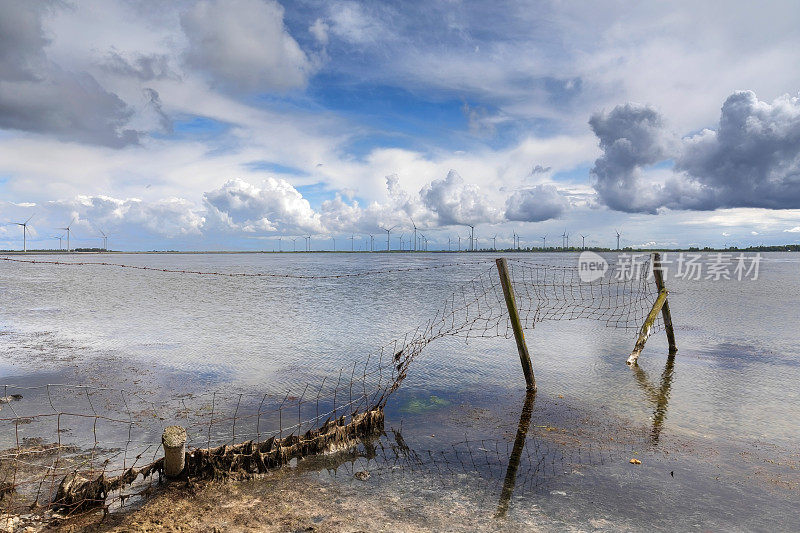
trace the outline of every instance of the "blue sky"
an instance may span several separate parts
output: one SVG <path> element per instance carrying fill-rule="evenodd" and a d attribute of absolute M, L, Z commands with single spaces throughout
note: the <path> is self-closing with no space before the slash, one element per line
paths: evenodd
<path fill-rule="evenodd" d="M 620 227 L 625 245 L 658 247 L 800 242 L 800 16 L 796 2 L 661 3 L 463 2 L 455 0 L 394 2 L 234 0 L 164 2 L 133 0 L 48 1 L 0 0 L 0 223 L 16 222 L 33 214 L 30 247 L 54 246 L 56 229 L 73 220 L 77 244 L 94 245 L 102 228 L 114 249 L 272 249 L 277 238 L 311 234 L 320 243 L 378 232 L 381 225 L 410 229 L 412 217 L 440 248 L 471 223 L 483 237 L 498 234 L 498 245 L 510 245 L 515 231 L 524 243 L 538 243 L 541 234 L 589 233 L 588 244 L 611 246 Z M 0 224 L 0 248 L 22 248 L 19 226 Z"/>

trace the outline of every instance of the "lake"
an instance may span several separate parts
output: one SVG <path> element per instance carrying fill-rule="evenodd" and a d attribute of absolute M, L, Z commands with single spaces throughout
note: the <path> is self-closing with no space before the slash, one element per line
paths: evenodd
<path fill-rule="evenodd" d="M 795 530 L 800 526 L 796 513 L 800 497 L 800 255 L 767 252 L 761 255 L 757 279 L 719 279 L 675 277 L 674 263 L 666 278 L 679 353 L 670 360 L 663 330 L 652 334 L 635 368 L 625 365 L 638 333 L 587 320 L 543 321 L 525 332 L 538 387 L 535 398 L 527 398 L 515 342 L 506 336 L 479 338 L 445 337 L 430 343 L 412 363 L 406 379 L 386 405 L 385 436 L 337 464 L 299 464 L 297 472 L 329 487 L 348 486 L 361 498 L 402 500 L 422 524 L 441 523 L 457 508 L 461 526 L 510 529 Z M 101 426 L 77 417 L 17 424 L 13 420 L 39 414 L 117 412 L 128 399 L 145 405 L 184 402 L 197 420 L 246 411 L 258 397 L 304 394 L 433 317 L 452 293 L 479 275 L 496 276 L 493 253 L 336 253 L 273 253 L 269 254 L 133 254 L 34 256 L 42 261 L 102 261 L 164 269 L 228 273 L 265 273 L 307 276 L 359 275 L 315 278 L 215 276 L 91 265 L 86 266 L 0 262 L 0 395 L 21 394 L 24 398 L 1 406 L 0 449 L 11 449 L 23 438 L 94 448 L 113 463 L 131 464 L 132 457 L 156 452 L 161 428 L 181 416 L 141 422 L 133 439 L 124 420 L 108 421 Z M 252 427 L 223 425 L 190 429 L 191 446 L 244 440 Z M 510 259 L 560 267 L 578 265 L 578 253 L 506 253 Z M 719 258 L 704 253 L 697 261 L 707 269 Z M 371 473 L 367 480 L 354 479 L 355 471 Z M 621 261 L 616 254 L 601 254 L 612 263 Z M 127 415 L 140 408 L 126 405 Z"/>

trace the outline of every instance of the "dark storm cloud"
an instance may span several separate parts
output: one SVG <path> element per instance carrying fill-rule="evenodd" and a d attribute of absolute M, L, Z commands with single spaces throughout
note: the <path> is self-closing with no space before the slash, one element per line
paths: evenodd
<path fill-rule="evenodd" d="M 702 203 L 693 206 L 690 199 L 678 197 L 671 200 L 678 205 L 687 205 L 697 209 L 712 209 L 724 207 L 758 207 L 778 209 L 800 208 L 800 100 L 786 96 L 777 99 L 771 104 L 759 101 L 752 91 L 740 91 L 729 96 L 723 104 L 719 126 L 716 131 L 706 130 L 684 141 L 682 153 L 676 162 L 676 170 L 685 172 L 687 177 L 702 193 Z"/>
<path fill-rule="evenodd" d="M 51 64 L 42 80 L 33 82 L 0 82 L 0 128 L 50 134 L 62 140 L 104 145 L 117 148 L 138 142 L 138 132 L 124 127 L 131 115 L 131 111 L 123 101 L 114 94 L 104 90 L 93 77 L 86 73 L 77 73 L 64 71 Z"/>
<path fill-rule="evenodd" d="M 47 42 L 42 27 L 42 16 L 51 3 L 43 1 L 26 1 L 2 0 L 2 15 L 0 19 L 0 128 L 50 134 L 62 140 L 83 142 L 114 147 L 119 147 L 138 142 L 138 132 L 124 128 L 132 113 L 126 104 L 115 94 L 107 91 L 88 73 L 67 71 L 49 61 L 43 51 Z"/>
<path fill-rule="evenodd" d="M 186 58 L 188 64 L 208 74 L 217 85 L 243 92 L 281 90 L 286 90 L 305 86 L 309 75 L 314 71 L 314 66 L 284 25 L 284 7 L 272 0 L 204 0 L 197 3 L 181 15 L 181 25 L 189 42 Z"/>
<path fill-rule="evenodd" d="M 641 167 L 661 162 L 668 157 L 668 144 L 660 114 L 649 107 L 629 103 L 616 107 L 609 113 L 597 113 L 590 118 L 589 123 L 600 142 L 600 147 L 604 152 L 603 156 L 596 160 L 591 172 L 596 177 L 595 188 L 601 201 L 613 209 L 628 212 L 654 212 L 659 205 L 655 190 L 644 187 L 641 181 Z"/>
<path fill-rule="evenodd" d="M 39 79 L 37 72 L 46 61 L 42 48 L 49 43 L 42 28 L 41 21 L 41 15 L 52 2 L 29 0 L 0 0 L 0 81 L 29 81 Z"/>
<path fill-rule="evenodd" d="M 557 191 L 556 187 L 549 185 L 538 185 L 532 188 L 517 191 L 506 200 L 506 218 L 513 221 L 536 222 L 557 218 L 564 214 L 569 206 L 568 200 Z"/>
<path fill-rule="evenodd" d="M 722 107 L 720 120 L 716 130 L 707 129 L 678 143 L 665 129 L 662 118 L 654 109 L 630 104 L 619 106 L 607 114 L 595 114 L 589 121 L 604 153 L 596 162 L 592 172 L 596 179 L 594 187 L 601 202 L 613 209 L 628 212 L 654 212 L 660 207 L 691 210 L 713 210 L 718 208 L 755 207 L 778 209 L 800 208 L 800 100 L 785 95 L 770 103 L 759 101 L 752 91 L 739 91 L 728 97 Z M 674 158 L 674 174 L 662 184 L 647 184 L 642 177 L 641 168 Z"/>

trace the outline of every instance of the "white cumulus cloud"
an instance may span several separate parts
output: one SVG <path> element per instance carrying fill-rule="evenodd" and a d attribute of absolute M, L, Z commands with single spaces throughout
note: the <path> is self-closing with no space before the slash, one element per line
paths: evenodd
<path fill-rule="evenodd" d="M 425 207 L 437 215 L 438 225 L 471 224 L 494 222 L 499 220 L 498 209 L 491 205 L 486 196 L 477 185 L 467 184 L 455 170 L 450 170 L 444 179 L 433 180 L 420 191 L 420 196 Z"/>
<path fill-rule="evenodd" d="M 268 178 L 262 182 L 260 186 L 254 186 L 240 179 L 229 180 L 220 188 L 207 192 L 203 195 L 204 203 L 208 209 L 209 218 L 215 220 L 219 227 L 247 232 L 319 233 L 323 231 L 319 215 L 311 207 L 310 203 L 290 184 L 283 179 Z"/>

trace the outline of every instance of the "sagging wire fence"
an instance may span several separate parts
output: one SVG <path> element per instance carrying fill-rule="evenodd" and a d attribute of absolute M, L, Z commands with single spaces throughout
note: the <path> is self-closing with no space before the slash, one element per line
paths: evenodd
<path fill-rule="evenodd" d="M 510 259 L 518 310 L 526 329 L 532 329 L 537 322 L 585 319 L 601 322 L 606 327 L 629 330 L 641 328 L 644 319 L 652 308 L 658 295 L 657 287 L 654 283 L 650 261 L 644 262 L 640 271 L 629 276 L 617 277 L 613 276 L 603 277 L 591 282 L 582 282 L 578 268 L 570 266 L 560 267 L 532 262 L 522 259 Z M 660 316 L 652 331 L 658 331 L 664 327 Z"/>
<path fill-rule="evenodd" d="M 410 366 L 428 344 L 444 337 L 479 338 L 512 337 L 501 281 L 494 266 L 488 266 L 451 294 L 429 320 L 358 361 L 298 390 L 257 394 L 222 391 L 162 398 L 140 392 L 93 386 L 58 384 L 32 386 L 0 385 L 0 511 L 15 514 L 31 508 L 51 508 L 70 515 L 101 507 L 108 511 L 125 505 L 130 498 L 147 495 L 153 488 L 153 474 L 163 475 L 164 446 L 158 441 L 167 426 L 181 426 L 186 432 L 185 476 L 210 477 L 264 472 L 307 456 L 352 448 L 360 439 L 383 432 L 383 408 L 407 376 Z M 659 294 L 649 279 L 649 267 L 631 279 L 602 278 L 587 284 L 580 281 L 576 267 L 557 267 L 513 259 L 510 270 L 520 315 L 526 329 L 546 320 L 594 319 L 609 327 L 627 329 L 640 327 Z M 370 274 L 445 268 L 448 264 L 425 267 L 375 271 Z M 156 270 L 161 269 L 97 263 L 91 265 Z M 245 273 L 260 277 L 302 277 Z M 218 275 L 210 272 L 185 271 L 190 274 Z M 349 277 L 345 274 L 313 277 L 332 278 Z"/>
<path fill-rule="evenodd" d="M 424 266 L 376 269 L 361 271 L 332 274 L 309 275 L 289 273 L 261 272 L 240 272 L 206 271 L 168 268 L 126 264 L 101 261 L 70 261 L 23 259 L 0 256 L 0 261 L 23 264 L 41 265 L 114 267 L 119 268 L 166 273 L 188 274 L 206 276 L 247 278 L 303 279 L 307 280 L 322 279 L 341 279 L 359 277 L 367 275 L 379 275 L 383 274 L 426 271 L 443 269 L 475 264 L 475 262 L 455 262 Z"/>

